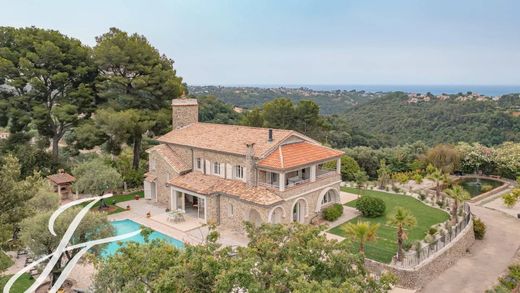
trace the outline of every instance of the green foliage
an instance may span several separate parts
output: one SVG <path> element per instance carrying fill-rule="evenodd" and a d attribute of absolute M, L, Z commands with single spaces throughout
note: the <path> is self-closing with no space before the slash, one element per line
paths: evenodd
<path fill-rule="evenodd" d="M 97 71 L 92 59 L 91 49 L 81 44 L 79 40 L 70 38 L 56 31 L 41 29 L 33 27 L 16 29 L 4 27 L 0 28 L 3 38 L 11 38 L 10 42 L 4 42 L 0 51 L 0 73 L 6 85 L 15 89 L 12 96 L 4 106 L 8 108 L 9 123 L 11 132 L 26 131 L 31 121 L 41 136 L 52 140 L 52 153 L 55 159 L 58 155 L 58 142 L 66 132 L 76 125 L 82 119 L 87 119 L 94 108 L 93 85 Z"/>
<path fill-rule="evenodd" d="M 356 206 L 357 210 L 361 212 L 364 217 L 375 218 L 373 217 L 378 217 L 382 216 L 385 212 L 386 207 L 385 203 L 382 199 L 370 196 L 362 196 L 358 201 L 357 199 Z"/>
<path fill-rule="evenodd" d="M 232 106 L 223 102 L 219 100 L 213 96 L 199 96 L 197 98 L 199 105 L 199 122 L 206 122 L 224 124 L 239 124 L 241 118 L 240 114 L 234 111 Z"/>
<path fill-rule="evenodd" d="M 444 173 L 449 174 L 458 169 L 460 164 L 461 156 L 460 152 L 453 145 L 443 144 L 438 144 L 431 148 L 424 154 L 423 159 L 426 164 L 430 164 Z"/>
<path fill-rule="evenodd" d="M 515 206 L 520 198 L 520 188 L 515 188 L 509 193 L 505 194 L 502 196 L 503 202 L 506 207 L 511 208 Z"/>
<path fill-rule="evenodd" d="M 473 228 L 475 239 L 481 240 L 484 238 L 486 231 L 486 226 L 484 222 L 479 218 L 474 218 L 473 221 Z"/>
<path fill-rule="evenodd" d="M 79 164 L 74 168 L 72 173 L 77 178 L 73 185 L 75 189 L 82 193 L 86 193 L 92 195 L 101 195 L 105 192 L 109 191 L 113 191 L 118 188 L 121 187 L 122 181 L 121 175 L 112 167 L 106 164 L 100 159 L 96 159 Z"/>
<path fill-rule="evenodd" d="M 13 293 L 22 293 L 26 291 L 34 282 L 35 280 L 30 274 L 26 273 L 25 273 L 21 275 L 21 276 L 13 285 L 10 292 Z M 0 276 L 0 288 L 3 288 L 8 281 L 12 276 L 13 275 L 8 275 L 6 276 Z"/>
<path fill-rule="evenodd" d="M 363 258 L 350 252 L 344 243 L 327 240 L 321 233 L 321 229 L 313 226 L 295 224 L 290 226 L 265 224 L 259 227 L 245 225 L 250 241 L 246 247 L 221 247 L 213 240 L 200 245 L 187 245 L 181 250 L 161 241 L 151 241 L 145 244 L 131 243 L 120 249 L 118 253 L 98 263 L 93 286 L 94 292 L 141 292 L 145 291 L 156 292 L 233 292 L 240 288 L 252 292 L 288 292 L 318 290 L 329 292 L 384 292 L 389 290 L 389 285 L 395 283 L 395 278 L 385 273 L 378 281 L 365 271 Z"/>
<path fill-rule="evenodd" d="M 428 234 L 431 235 L 435 235 L 438 231 L 438 229 L 434 227 L 432 227 L 428 230 Z"/>
<path fill-rule="evenodd" d="M 413 211 L 417 218 L 417 225 L 407 231 L 408 241 L 422 240 L 430 227 L 437 224 L 444 222 L 449 219 L 449 215 L 445 212 L 429 206 L 414 198 L 409 196 L 392 194 L 384 192 L 368 190 L 362 190 L 344 187 L 342 190 L 350 193 L 360 193 L 379 198 L 385 201 L 387 213 L 400 206 Z M 374 218 L 369 218 L 361 216 L 348 221 L 348 223 L 355 223 L 359 220 L 374 223 L 379 223 L 380 227 L 378 230 L 377 240 L 366 245 L 366 256 L 371 259 L 376 260 L 380 262 L 389 263 L 395 255 L 397 250 L 397 244 L 395 240 L 397 231 L 396 228 L 387 224 L 386 216 Z M 329 230 L 329 232 L 343 237 L 348 236 L 340 229 L 345 223 Z M 347 203 L 347 206 L 355 208 L 359 200 L 355 200 Z"/>
<path fill-rule="evenodd" d="M 341 176 L 343 181 L 354 181 L 356 180 L 355 175 L 357 172 L 362 171 L 361 170 L 357 162 L 352 158 L 348 156 L 345 155 L 341 157 Z"/>
<path fill-rule="evenodd" d="M 1 249 L 0 251 L 0 272 L 2 272 L 8 268 L 12 265 L 14 264 L 14 263 L 9 256 L 5 254 Z"/>
<path fill-rule="evenodd" d="M 343 213 L 343 207 L 341 204 L 337 204 L 337 203 L 323 209 L 322 214 L 324 219 L 328 221 L 334 221 L 340 217 Z"/>
<path fill-rule="evenodd" d="M 486 145 L 496 145 L 508 141 L 520 141 L 520 117 L 515 117 L 508 112 L 504 111 L 496 101 L 457 101 L 454 97 L 444 101 L 435 99 L 429 102 L 409 103 L 406 93 L 388 93 L 384 98 L 376 99 L 347 110 L 344 115 L 348 123 L 353 127 L 372 134 L 394 145 L 413 142 L 421 140 L 430 145 L 442 143 L 456 143 L 460 141 L 473 142 L 479 142 Z"/>
<path fill-rule="evenodd" d="M 481 187 L 482 194 L 483 193 L 487 192 L 493 189 L 494 187 L 492 185 L 488 184 L 483 184 Z"/>
<path fill-rule="evenodd" d="M 492 290 L 488 290 L 485 292 L 489 293 L 493 292 L 497 293 L 514 292 L 519 288 L 520 284 L 520 264 L 514 264 L 510 266 L 509 265 L 507 274 L 504 276 L 499 278 L 499 285 L 495 286 Z"/>
<path fill-rule="evenodd" d="M 199 96 L 211 95 L 216 97 L 226 103 L 250 109 L 260 106 L 279 97 L 288 97 L 293 103 L 297 103 L 302 100 L 310 100 L 319 105 L 322 113 L 327 115 L 332 114 L 338 114 L 342 113 L 347 109 L 359 104 L 365 103 L 378 98 L 384 95 L 383 93 L 371 93 L 363 91 L 349 91 L 345 90 L 329 91 L 322 91 L 303 88 L 294 89 L 290 88 L 269 88 L 247 87 L 197 86 L 189 86 L 190 93 Z"/>
<path fill-rule="evenodd" d="M 348 223 L 341 227 L 345 233 L 347 235 L 352 238 L 353 241 L 357 241 L 359 244 L 359 249 L 360 253 L 364 254 L 365 248 L 365 243 L 369 241 L 374 241 L 377 237 L 377 231 L 381 224 L 368 222 L 369 221 L 363 222 L 358 220 L 356 224 L 352 223 Z"/>

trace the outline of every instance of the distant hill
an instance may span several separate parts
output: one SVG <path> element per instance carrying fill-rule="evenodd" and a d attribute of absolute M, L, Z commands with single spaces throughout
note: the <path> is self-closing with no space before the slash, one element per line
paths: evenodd
<path fill-rule="evenodd" d="M 321 114 L 335 114 L 342 113 L 346 110 L 360 104 L 382 97 L 386 93 L 371 93 L 363 91 L 347 91 L 343 90 L 327 91 L 321 91 L 304 88 L 283 88 L 237 87 L 205 86 L 189 86 L 188 90 L 191 95 L 200 96 L 214 96 L 228 104 L 244 108 L 251 108 L 261 106 L 265 103 L 279 97 L 283 97 L 288 98 L 295 102 L 302 100 L 311 100 L 317 103 L 320 107 Z"/>
<path fill-rule="evenodd" d="M 516 113 L 520 111 L 520 96 L 516 94 L 504 96 L 498 100 L 476 96 L 469 97 L 453 96 L 423 97 L 402 93 L 390 93 L 384 97 L 350 108 L 342 115 L 350 126 L 371 134 L 393 145 L 411 143 L 421 140 L 429 144 L 446 143 L 455 143 L 460 141 L 473 142 L 478 142 L 488 145 L 500 144 L 505 141 L 520 141 L 520 118 Z"/>

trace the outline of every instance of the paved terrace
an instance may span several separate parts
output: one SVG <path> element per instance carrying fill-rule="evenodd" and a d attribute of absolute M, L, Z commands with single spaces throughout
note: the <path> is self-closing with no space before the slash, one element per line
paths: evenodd
<path fill-rule="evenodd" d="M 131 210 L 111 215 L 107 218 L 112 221 L 117 220 L 129 219 L 157 231 L 186 243 L 197 244 L 204 242 L 208 233 L 208 228 L 200 219 L 193 217 L 185 213 L 185 221 L 180 223 L 171 223 L 167 219 L 166 207 L 156 203 L 152 203 L 148 200 L 133 200 L 117 203 L 120 207 L 125 208 L 128 204 Z M 248 242 L 247 237 L 242 233 L 229 229 L 219 227 L 218 231 L 220 235 L 219 243 L 224 245 L 239 246 L 245 246 Z M 148 212 L 152 215 L 150 218 L 146 217 Z"/>

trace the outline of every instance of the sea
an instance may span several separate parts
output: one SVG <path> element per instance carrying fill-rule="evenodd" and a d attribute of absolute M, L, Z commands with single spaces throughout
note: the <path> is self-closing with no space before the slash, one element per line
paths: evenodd
<path fill-rule="evenodd" d="M 429 92 L 436 95 L 443 94 L 453 94 L 470 92 L 477 93 L 488 96 L 497 96 L 514 93 L 520 93 L 520 85 L 323 85 L 301 84 L 252 84 L 248 85 L 229 85 L 232 86 L 247 86 L 265 88 L 277 88 L 281 87 L 292 88 L 300 88 L 302 87 L 314 90 L 326 91 L 343 90 L 355 90 L 359 91 L 363 90 L 369 92 L 385 92 L 402 91 L 408 93 L 427 93 Z"/>

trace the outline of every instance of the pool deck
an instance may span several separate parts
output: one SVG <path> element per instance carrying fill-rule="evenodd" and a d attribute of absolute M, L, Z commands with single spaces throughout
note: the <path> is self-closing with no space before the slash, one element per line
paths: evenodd
<path fill-rule="evenodd" d="M 141 199 L 139 200 L 132 200 L 118 203 L 117 205 L 123 208 L 130 206 L 130 210 L 107 216 L 110 221 L 129 219 L 147 227 L 188 244 L 199 244 L 204 242 L 208 234 L 208 227 L 199 219 L 188 214 L 184 214 L 185 222 L 173 223 L 168 220 L 168 216 L 166 212 L 166 207 L 153 203 L 148 200 Z M 218 227 L 217 230 L 220 234 L 219 244 L 233 246 L 245 246 L 248 242 L 247 236 L 242 233 L 223 227 Z M 149 211 L 151 216 L 147 217 Z"/>

